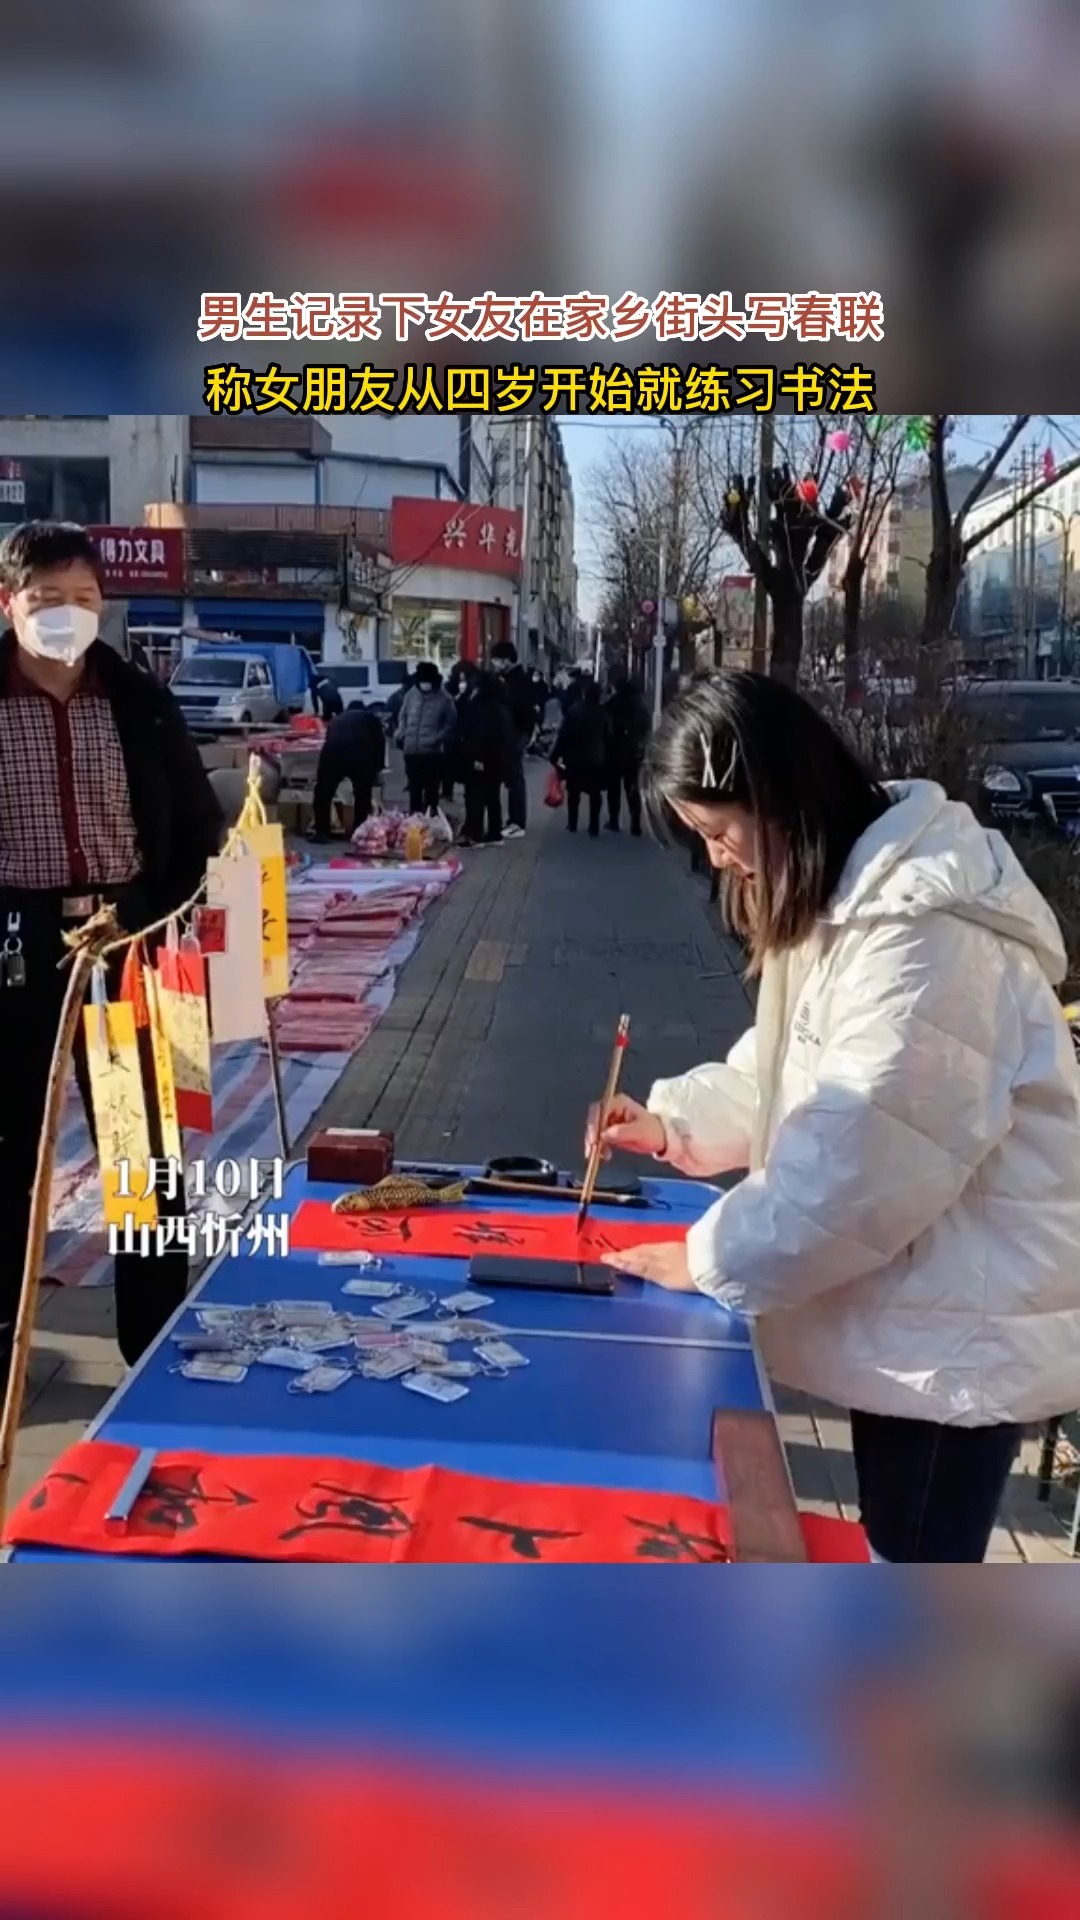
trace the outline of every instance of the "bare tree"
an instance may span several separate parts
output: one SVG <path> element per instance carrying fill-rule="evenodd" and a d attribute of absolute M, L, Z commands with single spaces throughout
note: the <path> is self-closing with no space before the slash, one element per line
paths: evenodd
<path fill-rule="evenodd" d="M 659 597 L 660 557 L 663 545 L 666 593 L 681 604 L 688 599 L 709 606 L 723 536 L 717 519 L 711 518 L 697 482 L 698 464 L 696 444 L 705 423 L 693 422 L 670 423 L 667 437 L 626 435 L 591 474 L 587 502 L 605 583 L 600 616 L 605 627 L 627 635 L 643 625 L 642 602 L 655 602 Z"/>
<path fill-rule="evenodd" d="M 852 501 L 843 474 L 844 458 L 828 444 L 836 435 L 836 422 L 794 420 L 776 423 L 777 462 L 764 473 L 765 513 L 759 513 L 757 476 L 749 467 L 746 421 L 723 422 L 698 444 L 701 491 L 711 502 L 723 531 L 738 547 L 755 579 L 764 583 L 772 611 L 771 673 L 793 684 L 798 676 L 803 647 L 804 611 L 808 594 L 822 572 L 837 540 L 847 531 Z"/>
<path fill-rule="evenodd" d="M 965 530 L 968 517 L 1002 469 L 1003 463 L 1031 421 L 1032 415 L 1015 415 L 959 506 L 954 511 L 949 499 L 946 448 L 950 419 L 949 415 L 929 415 L 929 472 L 932 534 L 930 555 L 927 567 L 926 596 L 920 646 L 920 678 L 924 692 L 932 686 L 935 667 L 951 631 L 966 564 L 972 553 L 1002 526 L 1007 524 L 1058 480 L 1080 467 L 1080 454 L 1023 491 L 1016 489 L 1000 512 L 967 537 Z"/>
<path fill-rule="evenodd" d="M 859 421 L 851 431 L 852 443 L 846 480 L 849 501 L 842 577 L 842 641 L 846 704 L 857 704 L 862 678 L 863 607 L 869 561 L 894 498 L 910 464 L 905 425 L 900 417 L 879 416 Z"/>

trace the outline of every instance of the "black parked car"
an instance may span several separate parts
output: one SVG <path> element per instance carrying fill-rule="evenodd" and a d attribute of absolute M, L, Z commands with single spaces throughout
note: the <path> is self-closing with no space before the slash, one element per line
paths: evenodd
<path fill-rule="evenodd" d="M 1019 825 L 1047 827 L 1064 835 L 1080 834 L 1080 682 L 988 681 L 969 684 L 956 698 L 975 719 L 987 761 L 981 776 L 982 810 L 987 819 L 1003 829 Z"/>

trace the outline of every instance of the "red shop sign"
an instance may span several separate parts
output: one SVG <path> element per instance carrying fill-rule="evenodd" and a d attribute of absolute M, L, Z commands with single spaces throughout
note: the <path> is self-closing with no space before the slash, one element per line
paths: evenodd
<path fill-rule="evenodd" d="M 521 569 L 522 513 L 473 502 L 455 502 L 399 497 L 392 500 L 390 523 L 390 552 L 394 565 L 465 569 L 517 580 Z"/>
<path fill-rule="evenodd" d="M 115 597 L 144 593 L 182 594 L 184 587 L 184 564 L 183 533 L 177 529 L 111 526 L 92 526 L 88 530 L 97 544 L 105 574 L 106 592 Z"/>

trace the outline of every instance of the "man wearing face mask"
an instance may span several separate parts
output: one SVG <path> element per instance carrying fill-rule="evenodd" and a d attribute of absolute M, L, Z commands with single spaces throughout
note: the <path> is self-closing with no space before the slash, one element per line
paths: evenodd
<path fill-rule="evenodd" d="M 509 821 L 503 832 L 504 839 L 522 838 L 527 822 L 525 755 L 536 731 L 537 721 L 531 683 L 524 667 L 519 663 L 517 651 L 511 641 L 499 641 L 492 647 L 490 656 L 492 669 L 497 676 L 513 725 L 513 746 L 506 780 Z"/>
<path fill-rule="evenodd" d="M 97 637 L 103 604 L 101 564 L 91 536 L 72 523 L 32 522 L 14 529 L 0 545 L 0 605 L 8 625 L 0 640 L 0 1156 L 0 1388 L 7 1377 L 46 1087 L 65 986 L 63 934 L 109 902 L 125 930 L 136 931 L 182 905 L 198 889 L 208 859 L 220 846 L 224 822 L 205 770 L 173 697 L 157 679 L 125 661 Z M 116 1262 L 117 1338 L 124 1360 L 134 1363 L 181 1301 L 187 1289 L 187 1256 L 172 1250 L 159 1256 L 121 1255 Z M 143 1056 L 152 1153 L 162 1152 L 150 1055 Z M 122 952 L 111 967 L 110 998 L 118 991 Z M 86 1070 L 80 1047 L 75 1066 L 86 1103 Z M 160 1197 L 162 1214 L 184 1210 Z"/>

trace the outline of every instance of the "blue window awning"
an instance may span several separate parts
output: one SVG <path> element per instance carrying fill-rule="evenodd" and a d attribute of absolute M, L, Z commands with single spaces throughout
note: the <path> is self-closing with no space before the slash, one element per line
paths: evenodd
<path fill-rule="evenodd" d="M 288 633 L 294 631 L 322 631 L 324 626 L 324 603 L 320 601 L 273 601 L 237 598 L 233 599 L 195 600 L 194 607 L 200 625 L 217 632 L 262 630 L 268 633 Z"/>
<path fill-rule="evenodd" d="M 183 600 L 172 598 L 139 597 L 128 600 L 128 624 L 141 625 L 180 626 L 183 618 Z"/>

